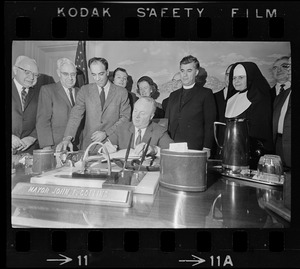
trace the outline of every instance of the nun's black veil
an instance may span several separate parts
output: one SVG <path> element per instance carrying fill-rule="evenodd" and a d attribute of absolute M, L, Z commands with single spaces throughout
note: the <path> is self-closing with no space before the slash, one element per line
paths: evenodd
<path fill-rule="evenodd" d="M 235 67 L 239 64 L 243 66 L 245 68 L 247 76 L 247 97 L 251 103 L 256 102 L 258 98 L 264 98 L 264 96 L 266 96 L 270 95 L 270 87 L 267 81 L 261 72 L 256 64 L 252 62 L 238 62 L 234 64 L 233 65 L 229 74 L 229 80 L 228 91 L 227 100 L 239 91 L 236 91 L 232 83 L 233 79 L 233 75 Z"/>

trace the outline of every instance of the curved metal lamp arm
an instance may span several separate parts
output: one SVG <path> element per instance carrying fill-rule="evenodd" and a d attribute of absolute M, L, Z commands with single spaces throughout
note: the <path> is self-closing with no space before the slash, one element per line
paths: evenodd
<path fill-rule="evenodd" d="M 89 158 L 88 154 L 90 147 L 97 144 L 101 146 L 102 147 L 104 151 L 107 156 L 108 170 L 108 174 L 110 177 L 111 173 L 111 165 L 109 153 L 105 145 L 100 142 L 92 142 L 87 148 L 84 153 L 82 163 L 82 169 L 84 172 L 86 164 L 89 160 L 87 159 Z M 100 156 L 99 158 L 99 162 L 101 165 Z"/>

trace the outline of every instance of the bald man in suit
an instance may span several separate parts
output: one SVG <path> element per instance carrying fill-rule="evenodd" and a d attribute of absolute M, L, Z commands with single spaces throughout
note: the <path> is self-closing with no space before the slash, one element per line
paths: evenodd
<path fill-rule="evenodd" d="M 61 58 L 57 60 L 57 73 L 60 80 L 59 82 L 47 85 L 41 87 L 39 98 L 37 113 L 37 119 L 36 128 L 40 147 L 44 149 L 49 149 L 54 148 L 62 141 L 70 113 L 72 108 L 75 104 L 75 101 L 79 88 L 75 87 L 76 79 L 76 66 L 69 58 Z M 73 145 L 75 149 L 79 149 L 79 138 L 82 128 L 78 128 Z"/>
<path fill-rule="evenodd" d="M 174 142 L 169 136 L 167 132 L 167 128 L 160 125 L 152 121 L 155 114 L 156 108 L 156 103 L 153 98 L 144 96 L 139 98 L 134 105 L 134 109 L 132 115 L 132 122 L 126 122 L 116 127 L 116 129 L 109 137 L 110 142 L 114 145 L 116 145 L 119 150 L 127 148 L 131 135 L 133 136 L 131 143 L 131 148 L 135 149 L 135 154 L 141 155 L 145 146 L 151 136 L 151 141 L 148 150 L 147 154 L 158 154 L 161 148 L 165 149 L 169 148 L 169 144 Z M 138 138 L 140 132 L 140 139 Z"/>
<path fill-rule="evenodd" d="M 73 147 L 71 142 L 74 138 L 81 120 L 85 112 L 85 124 L 83 132 L 83 138 L 82 149 L 84 150 L 93 142 L 101 142 L 114 132 L 117 126 L 122 123 L 129 121 L 131 112 L 127 91 L 125 88 L 115 85 L 108 80 L 109 73 L 107 59 L 95 57 L 88 61 L 89 68 L 95 82 L 87 85 L 82 86 L 77 96 L 75 105 L 71 112 L 64 135 L 63 141 L 57 146 L 56 151 L 66 150 L 69 147 L 72 151 Z M 93 154 L 97 152 L 99 148 L 97 146 L 92 149 Z"/>
<path fill-rule="evenodd" d="M 35 87 L 39 75 L 36 61 L 26 56 L 19 56 L 16 60 L 15 64 L 13 68 L 14 77 L 12 81 L 12 150 L 14 154 L 25 153 L 32 153 L 34 149 L 38 148 L 37 134 L 36 129 L 36 115 L 39 92 L 39 88 Z"/>

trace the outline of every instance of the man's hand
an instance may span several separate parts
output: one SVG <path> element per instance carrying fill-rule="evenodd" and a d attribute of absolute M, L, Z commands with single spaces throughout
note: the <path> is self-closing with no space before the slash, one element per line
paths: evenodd
<path fill-rule="evenodd" d="M 134 148 L 134 153 L 137 155 L 141 156 L 143 152 L 147 145 L 147 144 L 143 142 L 136 146 L 135 150 Z M 157 152 L 155 148 L 155 146 L 149 145 L 146 155 L 148 154 L 155 155 Z"/>
<path fill-rule="evenodd" d="M 36 138 L 30 136 L 26 137 L 25 137 L 20 140 L 23 142 L 23 145 L 16 149 L 19 150 L 24 151 L 32 145 L 36 140 Z"/>
<path fill-rule="evenodd" d="M 14 135 L 12 135 L 12 149 L 16 149 L 21 148 L 26 146 L 24 142 L 18 137 Z"/>
<path fill-rule="evenodd" d="M 105 132 L 100 131 L 96 131 L 92 134 L 91 139 L 94 142 L 102 142 L 107 136 Z"/>
<path fill-rule="evenodd" d="M 72 153 L 73 149 L 73 145 L 71 141 L 71 138 L 69 137 L 65 137 L 62 142 L 59 143 L 56 148 L 56 152 L 59 152 L 67 150 L 68 146 L 69 148 Z"/>

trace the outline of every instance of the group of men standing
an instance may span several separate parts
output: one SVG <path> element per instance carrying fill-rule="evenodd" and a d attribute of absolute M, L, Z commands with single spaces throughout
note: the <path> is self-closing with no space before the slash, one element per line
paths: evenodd
<path fill-rule="evenodd" d="M 155 111 L 155 103 L 149 98 L 139 98 L 131 108 L 129 92 L 123 87 L 116 85 L 109 80 L 108 62 L 103 58 L 95 57 L 88 60 L 88 67 L 95 82 L 85 85 L 80 89 L 74 86 L 76 82 L 76 66 L 72 61 L 66 58 L 62 58 L 57 61 L 57 73 L 60 80 L 56 83 L 43 86 L 39 89 L 35 87 L 39 75 L 36 61 L 25 56 L 18 57 L 13 68 L 14 76 L 12 84 L 12 148 L 15 153 L 22 152 L 30 152 L 37 148 L 64 150 L 68 148 L 73 149 L 86 149 L 90 143 L 95 142 L 115 141 L 120 149 L 125 148 L 131 133 L 134 138 L 132 144 L 134 148 L 138 137 L 140 143 L 145 144 L 150 136 L 152 138 L 149 150 L 156 154 L 159 148 L 167 148 L 170 142 L 187 142 L 189 149 L 206 150 L 209 158 L 214 142 L 213 123 L 216 119 L 217 108 L 212 90 L 204 87 L 195 81 L 200 65 L 197 59 L 190 55 L 183 58 L 180 62 L 180 76 L 182 87 L 170 94 L 165 110 L 165 116 L 168 120 L 168 129 L 153 123 L 152 119 Z M 285 103 L 286 111 L 291 102 Z M 127 138 L 122 141 L 121 135 Z M 274 72 L 277 65 L 273 65 Z"/>

